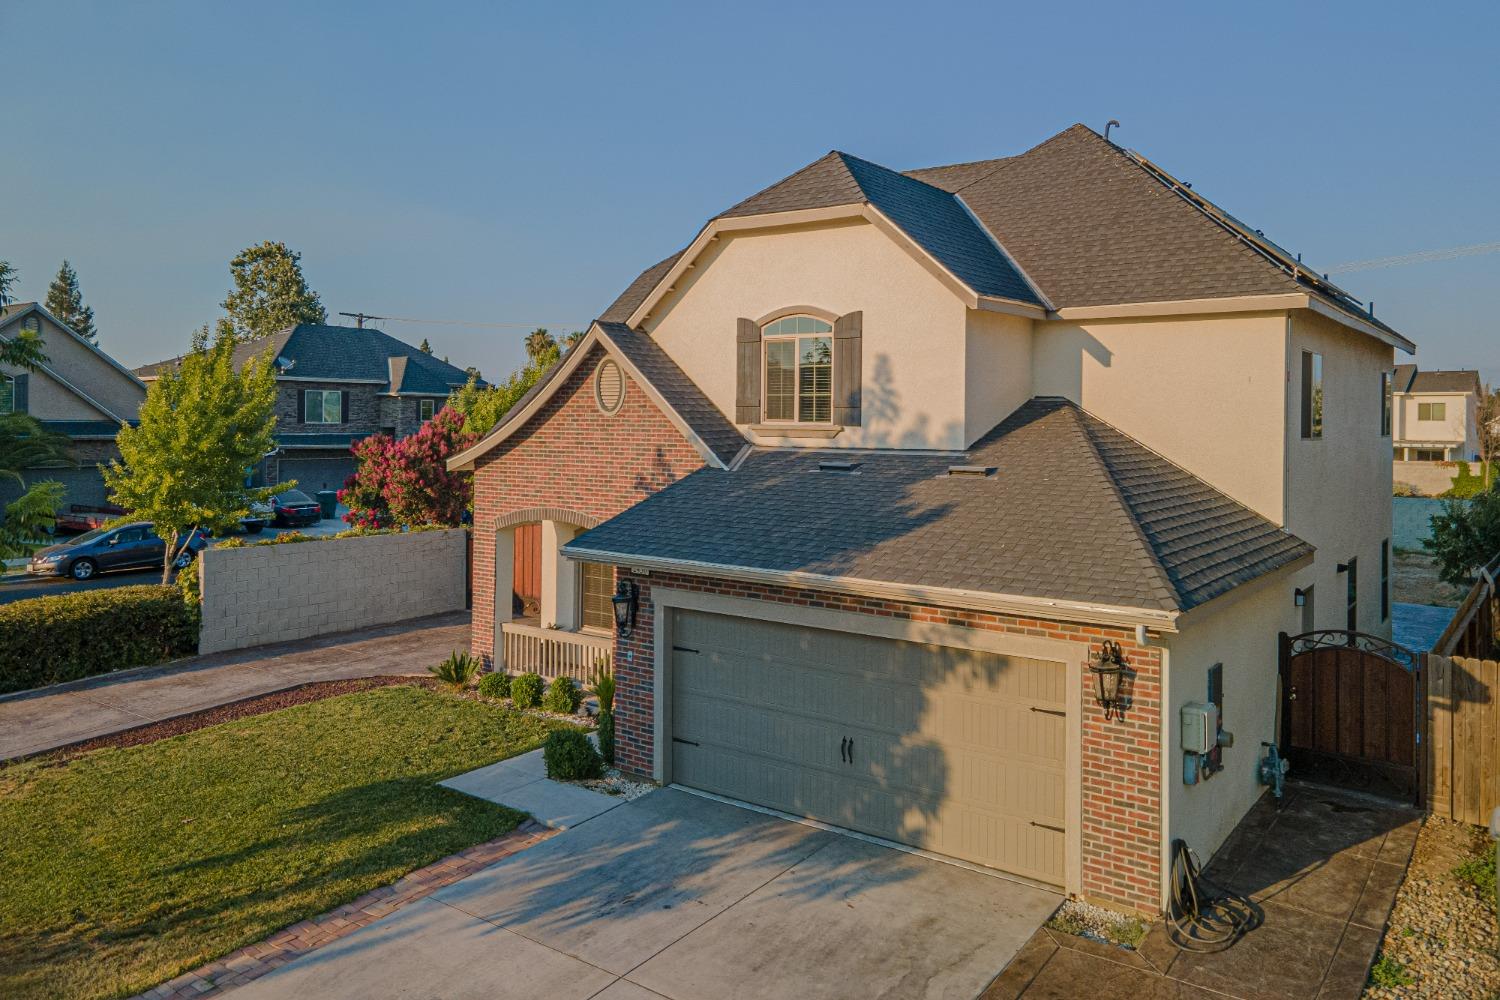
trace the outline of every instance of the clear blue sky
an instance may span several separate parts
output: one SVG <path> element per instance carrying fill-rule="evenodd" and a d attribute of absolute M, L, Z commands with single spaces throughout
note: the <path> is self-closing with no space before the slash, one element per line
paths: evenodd
<path fill-rule="evenodd" d="M 1123 121 L 1117 136 L 1316 265 L 1500 240 L 1499 8 L 1497 4 L 1015 4 L 628 3 L 592 4 L 75 3 L 64 0 L 6 0 L 0 9 L 6 64 L 0 168 L 0 256 L 21 268 L 20 297 L 38 299 L 64 256 L 75 264 L 107 349 L 131 365 L 178 353 L 194 328 L 218 315 L 235 251 L 266 238 L 302 251 L 305 272 L 329 310 L 581 328 L 644 267 L 682 246 L 708 216 L 836 147 L 900 169 L 1017 153 L 1075 122 Z M 1500 380 L 1493 290 L 1500 286 L 1500 254 L 1353 274 L 1343 283 L 1420 344 L 1419 361 L 1429 367 L 1480 366 Z M 524 331 L 389 324 L 388 331 L 495 376 L 518 362 Z"/>

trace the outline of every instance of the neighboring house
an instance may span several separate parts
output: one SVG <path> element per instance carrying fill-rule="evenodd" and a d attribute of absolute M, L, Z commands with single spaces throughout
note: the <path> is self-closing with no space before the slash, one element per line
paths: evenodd
<path fill-rule="evenodd" d="M 1473 370 L 1421 371 L 1416 365 L 1406 364 L 1395 367 L 1393 386 L 1394 440 L 1394 460 L 1408 462 L 1452 462 L 1477 460 L 1480 455 L 1478 405 L 1482 390 L 1479 373 Z"/>
<path fill-rule="evenodd" d="M 13 304 L 0 313 L 0 339 L 9 339 L 22 329 L 40 334 L 48 360 L 34 373 L 0 365 L 0 410 L 28 412 L 49 429 L 66 434 L 73 441 L 72 454 L 76 466 L 27 470 L 22 474 L 28 487 L 38 481 L 51 480 L 65 484 L 64 510 L 71 505 L 95 507 L 107 504 L 107 493 L 99 466 L 119 457 L 114 440 L 122 424 L 135 422 L 146 387 L 128 370 L 94 344 L 80 336 L 35 302 Z M 7 503 L 20 494 L 20 485 L 12 482 L 0 485 L 0 503 Z"/>
<path fill-rule="evenodd" d="M 1207 859 L 1258 796 L 1261 742 L 1277 740 L 1277 633 L 1349 626 L 1387 636 L 1392 447 L 1383 407 L 1394 351 L 1415 348 L 1353 299 L 1147 161 L 1077 125 L 1019 156 L 901 173 L 836 151 L 711 219 L 685 249 L 644 272 L 503 421 L 449 466 L 475 470 L 473 651 L 512 673 L 612 654 L 622 768 L 1017 873 L 1108 904 L 1155 912 L 1165 903 L 1170 841 L 1181 837 Z M 1185 784 L 1179 709 L 1212 699 L 1235 738 L 1216 774 Z M 1128 663 L 1124 706 L 1106 712 L 1089 666 L 1115 642 Z M 612 593 L 627 607 L 634 587 L 635 620 L 627 635 L 610 638 Z M 511 620 L 530 604 L 536 620 Z"/>
<path fill-rule="evenodd" d="M 272 356 L 277 370 L 277 450 L 254 471 L 256 486 L 294 480 L 306 492 L 341 488 L 357 464 L 349 449 L 355 442 L 377 433 L 401 438 L 413 433 L 445 405 L 450 394 L 467 382 L 469 373 L 375 329 L 304 324 L 236 346 L 237 367 L 253 357 Z M 163 368 L 181 361 L 175 358 L 136 369 L 143 381 L 152 381 Z"/>

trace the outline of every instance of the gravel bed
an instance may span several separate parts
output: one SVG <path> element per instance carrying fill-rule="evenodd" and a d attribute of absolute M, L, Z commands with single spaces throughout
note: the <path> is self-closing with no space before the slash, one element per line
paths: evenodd
<path fill-rule="evenodd" d="M 655 789 L 657 785 L 632 779 L 625 776 L 616 768 L 607 768 L 603 778 L 569 782 L 591 790 L 614 796 L 620 796 L 629 802 Z"/>
<path fill-rule="evenodd" d="M 1149 927 L 1143 919 L 1075 900 L 1067 900 L 1045 924 L 1050 929 L 1113 945 L 1133 951 L 1145 937 Z"/>
<path fill-rule="evenodd" d="M 1387 926 L 1376 971 L 1364 993 L 1365 1000 L 1390 1000 L 1412 998 L 1443 998 L 1483 1000 L 1500 996 L 1500 962 L 1497 958 L 1497 923 L 1494 899 L 1485 899 L 1471 882 L 1454 876 L 1454 869 L 1470 859 L 1482 857 L 1495 848 L 1486 830 L 1431 816 L 1423 825 L 1405 878 Z M 1374 976 L 1384 971 L 1387 985 L 1374 985 Z"/>

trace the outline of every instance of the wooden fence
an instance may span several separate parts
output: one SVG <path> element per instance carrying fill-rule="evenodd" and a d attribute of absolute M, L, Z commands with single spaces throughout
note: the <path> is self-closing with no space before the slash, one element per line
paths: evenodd
<path fill-rule="evenodd" d="M 1495 659 L 1500 621 L 1500 600 L 1495 583 L 1500 564 L 1500 557 L 1481 570 L 1478 578 L 1445 631 L 1426 658 L 1427 703 L 1426 744 L 1428 808 L 1435 814 L 1467 823 L 1488 826 L 1492 809 L 1500 806 L 1500 663 Z"/>

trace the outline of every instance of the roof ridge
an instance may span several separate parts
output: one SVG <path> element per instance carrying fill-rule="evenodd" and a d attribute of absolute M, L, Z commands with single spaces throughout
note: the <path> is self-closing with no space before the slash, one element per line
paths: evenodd
<path fill-rule="evenodd" d="M 712 218 L 718 218 L 729 215 L 738 209 L 830 159 L 837 159 L 846 155 L 837 150 L 830 150 L 828 152 L 793 172 L 758 190 L 725 209 L 715 214 Z M 863 189 L 850 174 L 848 179 L 863 193 Z M 848 173 L 847 164 L 840 159 L 840 166 Z"/>
<path fill-rule="evenodd" d="M 1070 413 L 1076 429 L 1087 446 L 1088 453 L 1098 465 L 1109 488 L 1158 582 L 1172 597 L 1179 610 L 1186 610 L 1190 604 L 1187 595 L 1168 570 L 1144 530 L 1135 507 L 1131 504 L 1117 480 L 1115 471 L 1101 451 L 1089 422 L 1100 419 L 1070 400 L 1066 400 L 1061 409 Z M 1124 435 L 1134 443 L 1134 438 Z"/>
<path fill-rule="evenodd" d="M 872 167 L 903 181 L 922 185 L 949 198 L 955 198 L 954 193 L 918 178 L 912 177 L 904 172 L 895 170 L 880 163 L 841 151 L 834 151 L 845 160 L 845 168 L 849 166 L 847 161 L 852 160 L 866 166 Z M 867 200 L 871 200 L 869 194 L 851 171 L 851 176 L 860 190 L 866 194 Z"/>

